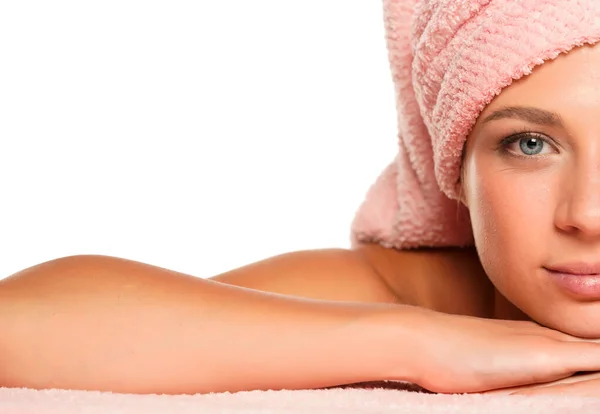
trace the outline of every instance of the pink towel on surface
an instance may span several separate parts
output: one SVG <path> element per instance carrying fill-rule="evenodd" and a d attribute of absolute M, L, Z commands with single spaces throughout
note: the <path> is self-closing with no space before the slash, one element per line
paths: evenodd
<path fill-rule="evenodd" d="M 277 391 L 258 391 L 196 395 L 143 395 L 117 394 L 85 391 L 41 390 L 0 388 L 0 414 L 66 414 L 77 413 L 96 414 L 100 413 L 123 414 L 143 413 L 180 414 L 243 414 L 257 413 L 266 414 L 304 414 L 326 413 L 331 414 L 372 414 L 376 413 L 413 414 L 457 413 L 466 414 L 548 414 L 552 413 L 569 414 L 595 414 L 600 412 L 600 398 L 589 398 L 558 396 L 516 396 L 454 395 L 429 394 L 384 388 L 368 389 L 338 388 L 321 390 Z"/>
<path fill-rule="evenodd" d="M 596 43 L 600 38 L 600 0 L 383 0 L 387 50 L 396 94 L 399 150 L 392 163 L 387 167 L 369 190 L 353 221 L 351 229 L 351 242 L 354 246 L 360 241 L 381 243 L 384 247 L 409 248 L 424 246 L 465 246 L 474 243 L 467 209 L 458 202 L 461 155 L 465 140 L 479 113 L 504 87 L 532 71 L 534 67 L 577 46 Z"/>

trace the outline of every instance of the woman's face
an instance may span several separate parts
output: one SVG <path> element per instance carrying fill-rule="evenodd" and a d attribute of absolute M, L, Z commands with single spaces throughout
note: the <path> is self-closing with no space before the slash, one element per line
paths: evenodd
<path fill-rule="evenodd" d="M 464 162 L 463 190 L 465 203 L 470 211 L 476 244 L 482 264 L 498 291 L 530 317 L 543 325 L 578 336 L 592 338 L 600 338 L 600 46 L 583 46 L 538 67 L 532 73 L 504 89 L 482 112 L 468 138 Z"/>

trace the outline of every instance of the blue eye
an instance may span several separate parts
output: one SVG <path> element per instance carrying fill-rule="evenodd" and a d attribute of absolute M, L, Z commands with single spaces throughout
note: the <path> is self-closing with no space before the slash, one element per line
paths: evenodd
<path fill-rule="evenodd" d="M 519 145 L 522 152 L 527 155 L 537 155 L 543 151 L 545 142 L 539 138 L 531 137 L 527 137 L 519 139 Z"/>
<path fill-rule="evenodd" d="M 533 157 L 539 155 L 544 155 L 554 152 L 554 146 L 548 142 L 548 138 L 538 134 L 527 132 L 528 133 L 523 133 L 512 135 L 503 139 L 500 144 L 501 151 L 509 153 L 515 156 L 526 157 Z"/>

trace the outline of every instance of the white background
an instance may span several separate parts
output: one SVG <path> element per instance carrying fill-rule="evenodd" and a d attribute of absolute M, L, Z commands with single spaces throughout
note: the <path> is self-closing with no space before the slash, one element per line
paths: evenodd
<path fill-rule="evenodd" d="M 124 257 L 206 278 L 286 251 L 349 246 L 350 223 L 367 190 L 396 152 L 396 125 L 394 95 L 385 43 L 381 1 L 358 0 L 302 0 L 154 1 L 108 0 L 100 2 L 3 0 L 0 12 L 0 278 L 43 261 L 74 254 L 102 254 Z"/>

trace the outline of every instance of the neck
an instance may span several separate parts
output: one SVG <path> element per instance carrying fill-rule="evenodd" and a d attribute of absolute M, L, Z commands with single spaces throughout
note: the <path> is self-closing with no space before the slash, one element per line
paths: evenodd
<path fill-rule="evenodd" d="M 531 318 L 514 305 L 509 301 L 495 288 L 494 301 L 494 319 L 512 320 L 516 320 L 531 321 Z"/>

